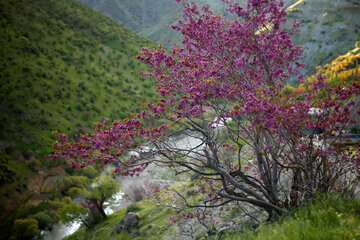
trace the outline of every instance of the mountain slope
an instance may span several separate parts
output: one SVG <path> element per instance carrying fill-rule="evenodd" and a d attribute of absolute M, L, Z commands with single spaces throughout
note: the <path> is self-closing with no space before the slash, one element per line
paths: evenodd
<path fill-rule="evenodd" d="M 296 44 L 304 46 L 303 62 L 308 65 L 305 72 L 312 69 L 312 66 L 321 65 L 332 56 L 338 55 L 345 51 L 351 50 L 348 46 L 359 40 L 360 22 L 360 2 L 355 0 L 284 0 L 288 9 L 290 24 L 297 18 L 302 24 L 293 39 Z M 181 12 L 174 12 L 174 10 L 182 7 L 173 0 L 140 0 L 136 1 L 126 0 L 78 0 L 81 2 L 109 16 L 140 34 L 168 46 L 179 38 L 178 34 L 165 25 L 176 23 L 175 18 L 181 16 Z M 197 2 L 200 6 L 206 3 L 210 4 L 211 8 L 215 13 L 220 12 L 224 15 L 226 7 L 221 0 L 198 0 Z M 239 0 L 242 6 L 245 6 L 246 0 Z"/>
<path fill-rule="evenodd" d="M 176 41 L 181 36 L 174 31 L 167 25 L 177 23 L 176 18 L 181 16 L 181 12 L 177 10 L 182 7 L 174 0 L 139 0 L 135 1 L 131 0 L 78 0 L 88 6 L 97 10 L 112 18 L 118 22 L 144 36 L 156 42 L 164 44 L 166 46 L 171 46 L 171 43 L 177 42 Z M 198 0 L 200 6 L 208 2 L 216 12 L 225 12 L 223 1 L 215 0 Z"/>
<path fill-rule="evenodd" d="M 358 20 L 360 17 L 360 2 L 356 0 L 343 0 L 339 1 L 329 0 L 300 0 L 288 8 L 288 17 L 290 20 L 297 19 L 302 23 L 293 39 L 296 44 L 305 46 L 305 50 L 303 56 L 303 62 L 307 64 L 307 69 L 309 70 L 313 68 L 313 66 L 322 65 L 332 58 L 350 50 L 353 48 L 353 43 L 360 40 L 360 24 Z"/>
<path fill-rule="evenodd" d="M 40 186 L 47 176 L 46 169 L 61 164 L 50 160 L 43 156 L 52 150 L 52 131 L 58 130 L 62 132 L 84 132 L 93 128 L 92 123 L 108 117 L 114 119 L 125 117 L 136 111 L 141 104 L 150 100 L 154 95 L 153 83 L 137 74 L 141 70 L 146 70 L 146 66 L 132 58 L 143 46 L 154 47 L 153 43 L 120 25 L 113 20 L 98 13 L 72 0 L 20 0 L 14 1 L 0 0 L 0 45 L 0 74 L 1 78 L 0 99 L 0 201 L 1 211 L 23 203 L 41 191 Z M 33 180 L 29 185 L 29 179 Z"/>

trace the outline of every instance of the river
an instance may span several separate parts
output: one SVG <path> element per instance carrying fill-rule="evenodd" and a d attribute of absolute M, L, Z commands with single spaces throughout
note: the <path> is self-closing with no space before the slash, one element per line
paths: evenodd
<path fill-rule="evenodd" d="M 72 234 L 78 230 L 81 226 L 81 224 L 77 222 L 72 224 L 68 226 L 63 223 L 61 221 L 53 225 L 53 227 L 51 231 L 44 231 L 40 234 L 43 236 L 44 240 L 60 240 L 67 236 Z M 121 204 L 123 195 L 123 192 L 119 191 L 114 197 L 114 201 L 111 203 L 104 202 L 106 203 L 104 204 L 109 206 L 105 209 L 105 213 L 108 215 L 112 214 L 113 212 L 117 211 L 122 208 Z"/>
<path fill-rule="evenodd" d="M 67 236 L 72 234 L 78 230 L 82 225 L 79 223 L 74 223 L 68 226 L 61 222 L 61 221 L 53 225 L 52 231 L 42 231 L 41 235 L 43 236 L 44 240 L 60 240 Z M 160 184 L 173 184 L 172 180 L 164 180 L 163 176 L 165 175 L 163 171 L 169 171 L 167 167 L 160 169 L 157 165 L 155 170 L 151 171 L 146 171 L 141 174 L 140 178 L 122 177 L 117 177 L 117 182 L 120 184 L 127 181 L 142 181 L 145 179 L 149 179 L 153 182 L 156 182 Z M 192 137 L 183 135 L 169 139 L 170 144 L 177 147 L 184 149 L 191 148 L 200 144 L 202 140 Z M 120 210 L 122 208 L 127 206 L 126 201 L 122 201 L 124 193 L 120 191 L 114 196 L 115 200 L 110 203 L 104 203 L 109 207 L 105 208 L 105 214 L 109 215 L 116 211 Z M 111 166 L 107 166 L 99 175 L 107 174 L 108 172 L 113 170 Z"/>

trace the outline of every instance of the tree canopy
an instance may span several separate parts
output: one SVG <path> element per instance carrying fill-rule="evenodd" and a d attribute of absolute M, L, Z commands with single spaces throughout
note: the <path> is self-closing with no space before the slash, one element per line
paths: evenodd
<path fill-rule="evenodd" d="M 86 226 L 89 227 L 95 223 L 100 219 L 103 219 L 107 217 L 105 212 L 106 204 L 114 200 L 114 196 L 119 190 L 119 186 L 114 179 L 105 176 L 101 176 L 96 178 L 86 187 L 82 188 L 79 192 L 79 198 L 78 202 L 72 201 L 59 209 L 60 217 L 63 222 L 67 224 L 71 224 L 75 222 L 80 222 Z"/>

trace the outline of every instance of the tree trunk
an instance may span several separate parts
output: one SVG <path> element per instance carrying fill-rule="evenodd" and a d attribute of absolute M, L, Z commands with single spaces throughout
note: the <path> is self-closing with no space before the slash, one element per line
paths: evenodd
<path fill-rule="evenodd" d="M 103 203 L 102 202 L 100 203 L 96 203 L 96 205 L 98 209 L 99 212 L 104 219 L 108 218 L 107 217 L 106 213 L 104 211 L 103 207 Z"/>

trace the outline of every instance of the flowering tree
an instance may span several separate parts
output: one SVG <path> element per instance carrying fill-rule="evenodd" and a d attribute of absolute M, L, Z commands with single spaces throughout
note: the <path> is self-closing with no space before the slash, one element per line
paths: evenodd
<path fill-rule="evenodd" d="M 59 134 L 59 141 L 55 145 L 57 152 L 51 156 L 71 159 L 72 167 L 82 167 L 96 163 L 106 164 L 115 163 L 119 165 L 115 172 L 126 175 L 137 175 L 152 163 L 166 164 L 178 174 L 190 172 L 198 176 L 197 184 L 202 198 L 195 206 L 220 206 L 233 201 L 247 203 L 264 209 L 270 218 L 276 213 L 281 213 L 287 205 L 296 205 L 312 196 L 316 190 L 328 191 L 342 188 L 352 180 L 350 172 L 355 170 L 359 160 L 346 153 L 345 149 L 332 144 L 340 139 L 336 136 L 352 121 L 349 112 L 354 94 L 359 94 L 359 84 L 343 87 L 329 86 L 322 75 L 318 75 L 312 91 L 294 99 L 285 101 L 280 94 L 286 80 L 295 75 L 303 82 L 304 78 L 297 69 L 304 65 L 298 62 L 302 48 L 293 44 L 290 37 L 300 23 L 295 21 L 291 27 L 284 27 L 287 15 L 282 2 L 271 0 L 249 0 L 246 7 L 228 0 L 228 11 L 234 15 L 234 20 L 225 20 L 219 15 L 214 15 L 207 4 L 200 9 L 193 3 L 183 2 L 183 19 L 173 28 L 183 35 L 182 46 L 174 45 L 170 52 L 160 46 L 155 50 L 143 49 L 137 58 L 151 66 L 153 70 L 141 74 L 158 80 L 157 90 L 162 95 L 157 102 L 147 104 L 144 111 L 127 119 L 110 122 L 97 123 L 95 133 L 82 135 L 72 143 L 65 134 Z M 195 143 L 187 145 L 173 140 L 180 131 Z M 128 159 L 122 157 L 129 149 L 139 152 Z M 134 141 L 140 137 L 146 144 L 137 147 Z M 251 149 L 252 160 L 243 154 L 246 148 Z"/>

